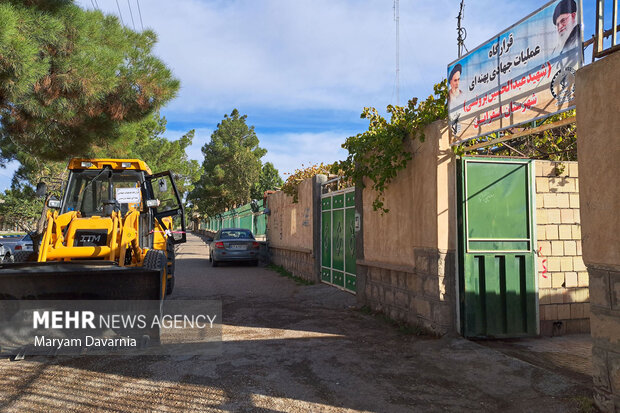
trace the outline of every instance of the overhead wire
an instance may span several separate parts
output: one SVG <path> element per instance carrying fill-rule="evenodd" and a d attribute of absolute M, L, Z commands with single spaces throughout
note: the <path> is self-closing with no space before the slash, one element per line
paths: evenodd
<path fill-rule="evenodd" d="M 121 22 L 124 26 L 124 22 L 122 17 L 122 13 L 119 5 L 118 0 L 116 0 L 117 7 L 119 12 L 119 16 L 121 20 Z"/>
<path fill-rule="evenodd" d="M 140 22 L 142 31 L 144 30 L 143 22 L 142 20 L 141 11 L 139 3 L 139 0 L 136 0 L 137 6 L 139 13 Z"/>
<path fill-rule="evenodd" d="M 133 17 L 132 9 L 131 7 L 130 0 L 127 0 L 128 6 L 130 13 L 131 20 L 132 22 L 132 26 L 135 31 L 135 25 Z"/>

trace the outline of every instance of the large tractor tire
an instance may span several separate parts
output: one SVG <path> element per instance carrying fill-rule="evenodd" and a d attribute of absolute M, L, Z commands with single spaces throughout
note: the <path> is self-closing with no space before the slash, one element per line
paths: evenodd
<path fill-rule="evenodd" d="M 151 249 L 147 251 L 144 259 L 143 268 L 147 269 L 156 270 L 160 271 L 160 279 L 162 283 L 166 282 L 166 258 L 164 251 Z M 155 342 L 159 342 L 160 338 L 160 331 L 158 327 L 153 327 L 148 333 L 149 339 Z M 160 292 L 164 293 L 163 286 L 160 286 Z M 163 299 L 164 295 L 162 294 L 160 298 Z M 166 283 L 166 289 L 168 288 Z"/>
<path fill-rule="evenodd" d="M 165 278 L 167 275 L 166 271 L 167 267 L 166 257 L 164 251 L 151 249 L 146 253 L 143 265 L 144 269 L 149 269 L 156 270 L 160 271 L 160 279 L 162 284 L 167 283 Z M 165 293 L 165 290 L 163 290 L 163 284 L 161 292 Z"/>
<path fill-rule="evenodd" d="M 175 254 L 174 245 L 171 240 L 168 239 L 166 245 L 166 255 L 167 273 L 170 278 L 167 280 L 166 287 L 166 295 L 172 294 L 174 288 L 175 282 Z"/>

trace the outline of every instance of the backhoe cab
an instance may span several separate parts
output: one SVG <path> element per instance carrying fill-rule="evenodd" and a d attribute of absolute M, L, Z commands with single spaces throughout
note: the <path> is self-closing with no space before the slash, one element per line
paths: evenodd
<path fill-rule="evenodd" d="M 0 277 L 12 277 L 24 288 L 11 288 L 5 283 L 0 284 L 3 294 L 17 299 L 28 297 L 52 299 L 65 298 L 126 299 L 146 300 L 161 299 L 172 292 L 174 284 L 174 244 L 186 242 L 184 213 L 180 196 L 169 171 L 153 175 L 145 162 L 135 159 L 71 159 L 68 168 L 70 172 L 62 200 L 52 199 L 48 201 L 47 223 L 37 255 L 15 257 L 16 261 L 29 262 L 16 266 L 1 266 Z"/>

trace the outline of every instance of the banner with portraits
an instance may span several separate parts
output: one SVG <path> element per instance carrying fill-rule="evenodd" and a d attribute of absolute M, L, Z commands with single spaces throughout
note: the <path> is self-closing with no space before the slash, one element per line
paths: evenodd
<path fill-rule="evenodd" d="M 570 109 L 575 106 L 574 95 L 575 74 L 582 64 L 581 0 L 553 0 L 532 14 L 448 66 L 448 84 L 449 92 L 448 103 L 452 145 L 460 144 L 470 139 L 483 136 Z"/>

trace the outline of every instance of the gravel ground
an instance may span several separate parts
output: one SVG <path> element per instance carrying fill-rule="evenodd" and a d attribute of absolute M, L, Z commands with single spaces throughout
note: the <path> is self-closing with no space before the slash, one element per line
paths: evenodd
<path fill-rule="evenodd" d="M 208 262 L 208 248 L 198 236 L 188 235 L 188 242 L 178 247 L 176 288 L 170 299 L 218 299 L 223 305 L 223 342 L 221 355 L 213 356 L 189 356 L 33 357 L 20 361 L 0 360 L 0 411 L 110 411 L 309 412 L 502 411 L 506 412 L 579 411 L 579 400 L 589 396 L 589 388 L 574 379 L 508 356 L 491 348 L 453 336 L 439 339 L 403 334 L 379 318 L 356 310 L 354 296 L 325 285 L 301 285 L 266 268 L 234 265 L 211 268 Z"/>

